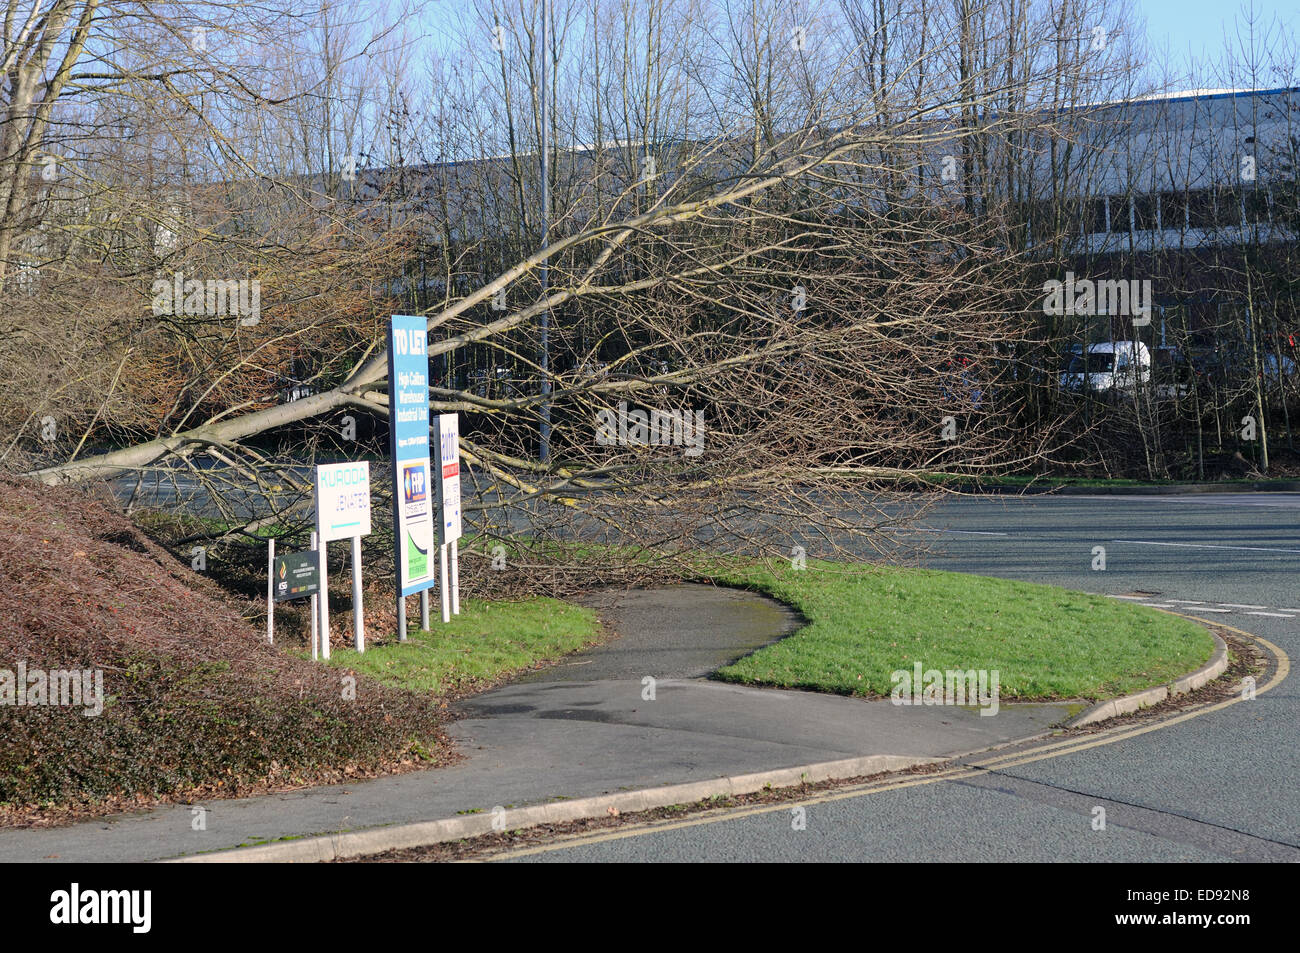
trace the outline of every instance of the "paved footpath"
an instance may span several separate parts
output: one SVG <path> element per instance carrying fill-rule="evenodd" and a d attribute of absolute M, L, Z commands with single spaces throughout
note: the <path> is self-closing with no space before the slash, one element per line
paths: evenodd
<path fill-rule="evenodd" d="M 465 812 L 527 805 L 880 754 L 941 758 L 1039 734 L 1072 713 L 1066 704 L 1003 705 L 997 718 L 983 718 L 973 709 L 908 707 L 821 694 L 741 687 L 706 680 L 707 673 L 792 631 L 800 622 L 790 611 L 756 594 L 692 585 L 600 595 L 591 602 L 622 637 L 463 703 L 449 731 L 467 757 L 458 765 L 373 780 L 242 799 L 204 801 L 206 830 L 194 831 L 191 805 L 179 805 L 57 828 L 0 831 L 0 861 L 149 861 L 275 840 L 454 817 Z M 646 678 L 654 679 L 654 700 L 648 700 Z"/>

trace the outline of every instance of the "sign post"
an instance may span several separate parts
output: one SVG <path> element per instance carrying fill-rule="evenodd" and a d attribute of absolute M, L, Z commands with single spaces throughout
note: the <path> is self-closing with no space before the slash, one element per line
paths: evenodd
<path fill-rule="evenodd" d="M 453 583 L 451 590 L 451 611 L 453 615 L 460 613 L 459 599 L 458 572 L 458 540 L 453 540 L 450 544 L 450 570 Z"/>
<path fill-rule="evenodd" d="M 427 320 L 420 316 L 393 315 L 391 319 L 388 353 L 388 388 L 390 419 L 390 444 L 394 484 L 394 538 L 397 581 L 397 615 L 399 640 L 406 641 L 406 596 L 422 593 L 422 626 L 428 628 L 427 591 L 434 583 L 435 567 L 432 551 L 435 534 L 431 498 L 430 434 L 428 400 Z"/>
<path fill-rule="evenodd" d="M 443 623 L 449 622 L 451 614 L 459 611 L 457 557 L 455 548 L 462 532 L 459 455 L 458 414 L 441 414 L 435 419 L 438 499 L 440 513 L 439 542 L 441 573 L 441 606 Z M 452 549 L 450 573 L 448 565 L 448 547 Z"/>
<path fill-rule="evenodd" d="M 311 596 L 310 609 L 310 623 L 313 660 L 317 660 L 319 656 L 319 591 Z M 311 553 L 316 553 L 318 549 L 318 533 L 314 530 L 311 535 Z"/>
<path fill-rule="evenodd" d="M 361 593 L 361 553 L 360 538 L 371 531 L 369 464 L 363 461 L 321 465 L 316 467 L 316 519 L 320 542 L 319 556 L 321 597 L 320 604 L 322 658 L 329 659 L 329 620 L 326 557 L 329 541 L 341 539 L 352 539 L 352 576 L 354 607 L 354 644 L 358 652 L 364 652 L 364 610 Z"/>
<path fill-rule="evenodd" d="M 320 658 L 327 661 L 330 657 L 330 629 L 329 616 L 327 562 L 327 542 L 322 538 L 317 553 L 319 573 L 322 588 L 318 598 L 317 604 L 319 608 L 318 637 L 321 651 Z"/>
<path fill-rule="evenodd" d="M 448 582 L 448 546 L 442 543 L 439 547 L 440 571 L 440 604 L 443 623 L 450 623 L 450 598 Z"/>
<path fill-rule="evenodd" d="M 268 574 L 267 597 L 267 638 L 268 644 L 273 644 L 274 610 L 274 601 L 273 594 L 275 575 L 275 538 L 271 536 L 268 540 Z"/>

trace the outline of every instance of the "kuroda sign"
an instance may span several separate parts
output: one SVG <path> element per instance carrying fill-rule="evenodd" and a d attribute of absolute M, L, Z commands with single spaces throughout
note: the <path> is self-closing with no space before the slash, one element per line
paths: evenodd
<path fill-rule="evenodd" d="M 325 542 L 367 535 L 371 532 L 369 466 L 368 462 L 350 462 L 317 466 L 317 522 L 321 541 Z"/>
<path fill-rule="evenodd" d="M 371 532 L 371 517 L 369 463 L 363 461 L 320 465 L 316 466 L 316 519 L 319 542 L 320 627 L 319 632 L 321 658 L 330 658 L 329 593 L 327 567 L 328 543 L 334 540 L 351 539 L 354 622 L 354 645 L 358 652 L 364 652 L 364 614 L 362 600 L 361 561 L 361 537 Z"/>

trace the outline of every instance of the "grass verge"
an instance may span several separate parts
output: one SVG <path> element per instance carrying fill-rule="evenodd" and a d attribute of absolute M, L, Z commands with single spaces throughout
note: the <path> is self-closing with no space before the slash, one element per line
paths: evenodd
<path fill-rule="evenodd" d="M 394 687 L 440 697 L 458 697 L 491 686 L 514 674 L 541 666 L 599 640 L 602 631 L 592 610 L 550 598 L 534 597 L 514 602 L 462 600 L 461 611 L 447 626 L 435 619 L 433 632 L 414 631 L 406 641 L 369 645 L 361 655 L 352 649 L 334 650 L 329 664 L 356 671 Z"/>
<path fill-rule="evenodd" d="M 701 574 L 714 581 L 763 592 L 799 610 L 810 622 L 796 633 L 719 670 L 715 677 L 725 681 L 869 696 L 889 695 L 893 670 L 911 670 L 918 660 L 925 669 L 998 670 L 1003 700 L 1092 699 L 1131 693 L 1185 675 L 1210 659 L 1213 639 L 1201 625 L 1151 609 L 1044 585 L 928 570 L 848 566 L 809 560 L 805 569 L 712 565 Z"/>

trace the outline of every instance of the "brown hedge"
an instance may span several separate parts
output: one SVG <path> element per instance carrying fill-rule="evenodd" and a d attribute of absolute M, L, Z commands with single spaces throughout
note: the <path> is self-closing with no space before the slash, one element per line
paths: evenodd
<path fill-rule="evenodd" d="M 101 716 L 85 717 L 81 708 L 0 706 L 0 826 L 24 823 L 162 799 L 223 796 L 380 773 L 452 757 L 434 703 L 356 676 L 355 701 L 344 698 L 342 671 L 290 656 L 269 645 L 243 621 L 232 597 L 142 534 L 110 504 L 82 489 L 52 489 L 0 477 L 0 669 L 101 669 L 108 701 Z"/>

